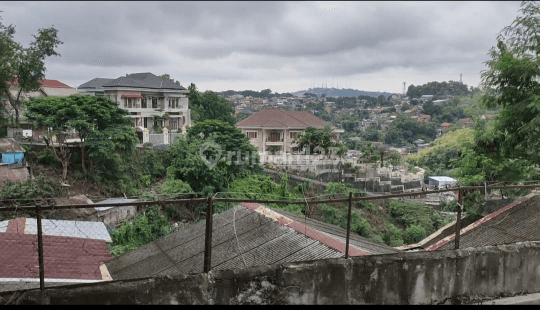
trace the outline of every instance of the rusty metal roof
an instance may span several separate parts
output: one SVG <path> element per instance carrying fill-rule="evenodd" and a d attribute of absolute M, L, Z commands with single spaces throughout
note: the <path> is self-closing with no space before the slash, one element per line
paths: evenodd
<path fill-rule="evenodd" d="M 501 209 L 488 215 L 477 221 L 460 230 L 460 248 L 499 245 L 527 241 L 540 241 L 540 196 L 533 193 L 508 205 Z M 453 249 L 455 245 L 455 234 L 453 234 L 427 247 L 426 250 L 440 250 Z"/>
<path fill-rule="evenodd" d="M 321 232 L 345 243 L 346 241 L 346 230 L 340 227 L 334 225 L 308 218 L 307 219 L 301 216 L 285 211 L 277 209 L 271 209 L 276 212 L 284 215 L 298 222 L 302 223 L 306 222 L 306 225 Z M 350 245 L 355 248 L 373 255 L 380 254 L 397 253 L 401 251 L 389 246 L 379 244 L 361 236 L 351 232 L 350 237 Z"/>
<path fill-rule="evenodd" d="M 0 138 L 0 153 L 16 153 L 25 152 L 24 148 L 17 143 L 13 138 Z"/>
<path fill-rule="evenodd" d="M 212 269 L 219 270 L 241 268 L 254 266 L 299 261 L 344 257 L 345 244 L 328 232 L 323 232 L 311 227 L 309 222 L 307 227 L 295 220 L 274 212 L 260 205 L 243 203 L 235 208 L 214 216 L 213 221 L 212 248 Z M 205 221 L 195 224 L 189 225 L 170 235 L 159 239 L 140 248 L 110 261 L 106 264 L 113 280 L 146 277 L 157 275 L 190 274 L 203 272 L 203 261 L 205 238 Z M 368 255 L 372 252 L 361 250 L 355 246 L 351 246 L 349 251 L 351 256 Z"/>

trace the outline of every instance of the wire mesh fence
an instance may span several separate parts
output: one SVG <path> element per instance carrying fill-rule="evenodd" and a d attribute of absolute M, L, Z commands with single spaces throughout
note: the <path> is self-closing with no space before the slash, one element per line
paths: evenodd
<path fill-rule="evenodd" d="M 212 197 L 194 198 L 193 192 L 153 201 L 143 201 L 133 198 L 108 199 L 92 204 L 79 203 L 59 204 L 47 200 L 3 201 L 0 210 L 0 291 L 42 288 L 63 285 L 138 278 L 160 275 L 188 274 L 297 261 L 364 255 L 368 253 L 392 253 L 390 248 L 357 236 L 367 227 L 356 209 L 368 201 L 413 195 L 409 193 L 383 196 L 343 195 L 325 195 L 301 199 L 245 193 L 218 193 Z M 479 188 L 441 189 L 447 191 L 479 190 Z M 456 236 L 456 247 L 460 236 Z"/>

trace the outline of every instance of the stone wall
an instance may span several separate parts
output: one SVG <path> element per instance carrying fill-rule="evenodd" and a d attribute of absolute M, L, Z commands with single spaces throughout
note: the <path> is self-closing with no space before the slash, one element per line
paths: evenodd
<path fill-rule="evenodd" d="M 173 277 L 165 276 L 161 277 L 85 284 L 45 289 L 40 296 L 39 290 L 0 293 L 0 304 L 14 303 L 21 304 L 245 304 L 427 304 L 470 303 L 511 296 L 540 292 L 540 243 L 525 242 L 509 245 L 428 252 L 407 252 L 391 254 L 279 264 L 232 270 L 212 271 L 208 274 L 189 275 Z"/>

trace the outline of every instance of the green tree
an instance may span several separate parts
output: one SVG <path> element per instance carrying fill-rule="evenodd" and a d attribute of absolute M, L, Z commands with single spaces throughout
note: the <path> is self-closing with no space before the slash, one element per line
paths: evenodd
<path fill-rule="evenodd" d="M 181 180 L 188 183 L 194 191 L 204 196 L 226 191 L 226 186 L 238 176 L 260 171 L 258 155 L 255 147 L 251 145 L 248 137 L 233 125 L 217 120 L 206 120 L 196 124 L 188 129 L 186 137 L 177 139 L 173 143 L 170 148 L 170 153 L 172 160 L 171 165 L 167 170 L 168 177 Z M 216 164 L 212 167 L 208 165 L 201 156 L 201 152 L 207 158 L 216 158 Z M 210 143 L 218 144 L 221 151 L 213 147 Z M 205 144 L 209 146 L 205 149 Z"/>
<path fill-rule="evenodd" d="M 321 129 L 319 128 L 310 127 L 306 128 L 305 133 L 297 135 L 294 141 L 298 144 L 299 149 L 309 148 L 310 155 L 316 152 L 321 153 L 323 150 L 325 154 L 329 154 L 329 148 L 337 146 L 335 141 L 333 141 L 333 137 L 332 128 L 328 125 Z"/>
<path fill-rule="evenodd" d="M 236 123 L 236 119 L 234 115 L 234 111 L 230 104 L 230 102 L 219 96 L 216 92 L 206 91 L 204 93 L 200 93 L 194 83 L 191 83 L 188 87 L 189 92 L 188 97 L 189 103 L 192 110 L 192 119 L 195 123 L 198 122 L 210 119 L 215 120 L 219 120 L 233 125 Z"/>
<path fill-rule="evenodd" d="M 80 144 L 81 150 L 81 162 L 83 174 L 87 175 L 86 162 L 86 147 L 89 146 L 89 157 L 92 161 L 98 158 L 108 158 L 115 150 L 132 151 L 138 141 L 130 119 L 125 117 L 129 112 L 118 107 L 116 103 L 109 99 L 101 96 L 73 95 L 64 98 L 56 97 L 41 97 L 29 99 L 26 116 L 39 127 L 45 126 L 52 128 L 57 137 L 61 134 L 75 129 L 81 140 Z M 67 174 L 67 157 L 61 160 L 64 167 L 64 181 Z M 52 152 L 56 152 L 55 147 Z"/>
<path fill-rule="evenodd" d="M 39 89 L 40 85 L 39 81 L 45 77 L 44 73 L 46 69 L 44 62 L 45 58 L 51 56 L 60 56 L 55 50 L 59 44 L 63 43 L 57 37 L 57 31 L 54 27 L 38 30 L 38 35 L 33 35 L 34 41 L 31 42 L 29 47 L 25 48 L 19 43 L 14 40 L 15 28 L 13 25 L 5 26 L 0 22 L 0 93 L 5 100 L 6 98 L 12 111 L 12 122 L 15 127 L 19 127 L 19 120 L 23 106 L 24 97 L 23 93 Z M 10 92 L 10 82 L 18 81 L 16 96 Z"/>
<path fill-rule="evenodd" d="M 520 11 L 523 15 L 517 17 L 511 25 L 504 28 L 498 36 L 497 47 L 493 47 L 490 51 L 491 60 L 485 62 L 488 69 L 482 72 L 482 81 L 485 89 L 482 100 L 486 107 L 500 107 L 501 111 L 497 117 L 497 129 L 500 133 L 499 140 L 501 151 L 511 158 L 520 158 L 529 160 L 536 164 L 540 163 L 540 142 L 537 138 L 540 134 L 540 85 L 539 81 L 540 73 L 540 42 L 539 38 L 540 28 L 540 22 L 538 18 L 540 11 L 539 5 L 534 2 L 523 2 Z"/>
<path fill-rule="evenodd" d="M 493 121 L 486 123 L 475 120 L 476 131 L 474 144 L 470 144 L 463 153 L 459 163 L 460 167 L 455 175 L 463 184 L 478 184 L 489 181 L 509 182 L 525 180 L 533 175 L 540 162 L 540 143 L 537 138 L 540 133 L 540 85 L 538 81 L 540 76 L 540 46 L 539 42 L 540 24 L 538 17 L 540 13 L 540 7 L 535 2 L 523 2 L 520 11 L 523 15 L 517 17 L 511 25 L 503 29 L 497 38 L 497 47 L 493 47 L 490 51 L 491 59 L 485 63 L 488 69 L 482 72 L 482 80 L 484 91 L 481 98 L 483 105 L 489 108 L 498 107 L 502 108 L 499 114 Z"/>

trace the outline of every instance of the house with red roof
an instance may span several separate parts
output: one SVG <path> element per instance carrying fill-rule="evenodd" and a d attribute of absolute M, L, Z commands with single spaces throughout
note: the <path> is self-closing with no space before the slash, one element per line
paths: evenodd
<path fill-rule="evenodd" d="M 42 219 L 44 280 L 45 287 L 83 283 L 91 283 L 112 280 L 104 263 L 112 259 L 106 243 L 112 241 L 104 224 L 99 222 L 48 220 Z M 37 288 L 40 284 L 37 239 L 37 219 L 25 218 L 17 218 L 0 222 L 0 291 L 8 291 L 32 288 Z"/>
<path fill-rule="evenodd" d="M 447 133 L 448 132 L 450 127 L 453 124 L 445 122 L 441 124 L 438 132 L 439 135 L 443 135 Z"/>
<path fill-rule="evenodd" d="M 471 128 L 473 127 L 473 123 L 471 119 L 469 118 L 465 118 L 463 119 L 459 119 L 459 122 L 462 126 Z"/>
<path fill-rule="evenodd" d="M 38 90 L 25 92 L 20 90 L 18 78 L 6 84 L 10 85 L 9 94 L 12 98 L 20 98 L 23 100 L 39 97 L 47 97 L 51 96 L 66 97 L 77 93 L 76 89 L 68 85 L 56 80 L 46 79 L 38 80 L 41 86 Z M 20 120 L 20 128 L 25 129 L 32 129 L 32 125 L 26 121 L 23 113 L 19 110 Z M 8 116 L 12 116 L 16 115 L 9 103 L 9 99 L 5 97 L 4 102 Z M 8 137 L 13 138 L 14 133 L 8 130 Z M 22 135 L 22 131 L 16 131 L 16 134 Z"/>
<path fill-rule="evenodd" d="M 299 134 L 303 134 L 308 127 L 323 128 L 327 125 L 333 126 L 315 116 L 307 111 L 285 111 L 278 109 L 262 109 L 249 117 L 237 123 L 236 126 L 248 135 L 253 146 L 257 147 L 260 153 L 267 152 L 273 149 L 279 152 L 286 152 L 290 153 L 299 151 L 297 144 L 293 142 Z M 336 139 L 343 130 L 334 128 L 334 132 Z"/>
<path fill-rule="evenodd" d="M 420 123 L 425 124 L 430 122 L 431 118 L 431 116 L 426 114 L 420 114 L 418 118 L 417 117 L 417 122 Z"/>

